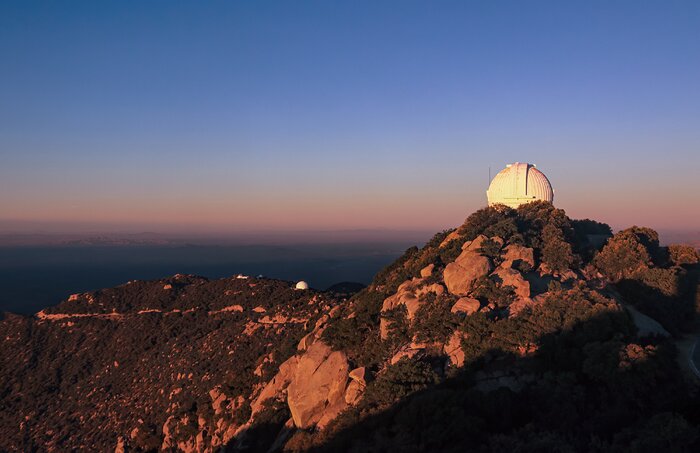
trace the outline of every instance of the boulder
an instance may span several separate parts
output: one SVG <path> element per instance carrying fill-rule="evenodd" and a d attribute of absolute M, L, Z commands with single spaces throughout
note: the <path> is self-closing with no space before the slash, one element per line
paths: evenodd
<path fill-rule="evenodd" d="M 533 249 L 517 244 L 510 244 L 505 248 L 505 252 L 503 255 L 504 260 L 500 267 L 510 268 L 519 263 L 526 263 L 533 269 L 535 268 L 534 251 Z"/>
<path fill-rule="evenodd" d="M 424 278 L 414 278 L 404 281 L 397 289 L 397 293 L 411 293 L 415 291 L 425 280 Z"/>
<path fill-rule="evenodd" d="M 400 303 L 406 306 L 407 312 L 407 318 L 409 321 L 413 319 L 417 311 L 422 303 L 419 298 L 412 294 L 407 294 L 400 299 Z"/>
<path fill-rule="evenodd" d="M 300 357 L 291 381 L 287 389 L 287 400 L 294 423 L 297 428 L 306 429 L 315 425 L 321 420 L 329 421 L 330 414 L 334 416 L 346 407 L 345 398 L 349 367 L 346 355 L 340 351 L 332 351 L 330 347 L 321 341 L 317 341 L 311 345 L 304 355 Z"/>
<path fill-rule="evenodd" d="M 174 415 L 170 415 L 163 424 L 162 429 L 163 439 L 161 447 L 161 450 L 165 450 L 174 449 L 176 446 L 176 442 L 173 436 L 173 431 L 177 424 L 177 420 Z"/>
<path fill-rule="evenodd" d="M 389 330 L 391 325 L 390 321 L 382 317 L 380 317 L 380 336 L 381 340 L 386 340 L 389 336 Z"/>
<path fill-rule="evenodd" d="M 324 314 L 317 320 L 314 326 L 314 330 L 318 330 L 326 323 L 327 323 L 330 318 L 331 317 L 327 314 Z"/>
<path fill-rule="evenodd" d="M 366 386 L 366 368 L 364 367 L 360 367 L 354 369 L 349 372 L 349 378 L 357 382 L 362 386 Z"/>
<path fill-rule="evenodd" d="M 312 332 L 302 337 L 297 346 L 297 350 L 300 351 L 305 351 L 314 340 L 314 332 Z"/>
<path fill-rule="evenodd" d="M 197 435 L 195 439 L 195 450 L 193 451 L 200 452 L 205 451 L 207 446 L 206 444 L 205 435 L 206 431 L 204 430 L 200 430 Z"/>
<path fill-rule="evenodd" d="M 530 307 L 536 304 L 532 299 L 528 297 L 519 298 L 514 301 L 509 307 L 509 314 L 512 316 L 516 316 L 520 314 L 526 307 Z"/>
<path fill-rule="evenodd" d="M 482 243 L 488 238 L 484 235 L 480 235 L 475 238 L 475 239 L 471 241 L 467 241 L 463 244 L 462 249 L 464 252 L 465 250 L 478 251 L 479 248 L 480 250 Z"/>
<path fill-rule="evenodd" d="M 435 266 L 434 264 L 430 264 L 428 265 L 422 269 L 421 269 L 420 273 L 421 277 L 426 278 L 431 276 L 434 268 Z"/>
<path fill-rule="evenodd" d="M 124 438 L 120 436 L 117 440 L 117 443 L 115 447 L 114 453 L 125 453 L 126 451 Z"/>
<path fill-rule="evenodd" d="M 209 395 L 212 401 L 212 408 L 215 414 L 217 415 L 223 412 L 225 404 L 227 401 L 227 396 L 224 394 L 219 386 L 216 387 L 209 391 Z"/>
<path fill-rule="evenodd" d="M 294 376 L 299 363 L 299 356 L 293 356 L 281 364 L 277 374 L 265 386 L 259 395 L 251 404 L 251 411 L 253 415 L 260 411 L 263 407 L 263 402 L 271 398 L 275 398 L 281 395 L 284 389 L 286 389 L 290 384 Z"/>
<path fill-rule="evenodd" d="M 467 297 L 463 297 L 458 299 L 456 303 L 452 306 L 451 311 L 453 313 L 464 312 L 467 316 L 477 312 L 480 308 L 480 301 L 474 298 Z"/>
<path fill-rule="evenodd" d="M 519 271 L 511 268 L 504 268 L 500 267 L 492 274 L 500 278 L 502 286 L 512 286 L 516 295 L 521 298 L 526 298 L 530 297 L 530 284 L 522 275 Z"/>
<path fill-rule="evenodd" d="M 420 279 L 414 278 L 415 279 L 408 280 L 404 282 L 397 288 L 397 292 L 391 296 L 385 299 L 382 306 L 382 312 L 396 308 L 400 304 L 404 303 L 404 297 L 409 296 L 415 297 L 414 293 L 417 287 L 422 283 L 424 279 Z"/>
<path fill-rule="evenodd" d="M 349 383 L 345 392 L 345 402 L 350 405 L 355 404 L 361 396 L 366 386 L 366 371 L 365 367 L 360 367 L 354 369 L 349 372 L 350 383 Z"/>
<path fill-rule="evenodd" d="M 418 350 L 424 350 L 436 344 L 436 342 L 424 341 L 419 341 L 416 336 L 414 336 L 409 345 L 410 350 L 411 349 Z"/>
<path fill-rule="evenodd" d="M 488 258 L 481 255 L 470 250 L 464 250 L 453 263 L 449 263 L 444 270 L 443 277 L 448 290 L 451 294 L 464 295 L 468 293 L 472 288 L 477 279 L 488 274 L 492 268 L 491 262 Z"/>
<path fill-rule="evenodd" d="M 483 242 L 489 239 L 501 245 L 501 247 L 504 243 L 504 241 L 501 237 L 496 236 L 489 238 L 484 235 L 480 235 L 472 241 L 464 242 L 462 249 L 464 251 L 468 250 L 478 253 L 483 244 Z"/>
<path fill-rule="evenodd" d="M 348 407 L 348 403 L 345 401 L 344 392 L 341 399 L 341 400 L 325 409 L 316 423 L 316 427 L 320 430 L 322 430 L 344 410 Z M 359 395 L 356 396 L 359 398 Z"/>
<path fill-rule="evenodd" d="M 281 314 L 276 314 L 273 316 L 265 315 L 258 320 L 259 323 L 266 324 L 283 324 L 287 322 L 288 321 L 287 317 Z"/>
<path fill-rule="evenodd" d="M 406 346 L 396 353 L 390 360 L 390 364 L 393 365 L 400 361 L 401 359 L 406 358 L 410 359 L 422 351 L 419 349 L 411 349 L 410 347 Z"/>
<path fill-rule="evenodd" d="M 346 390 L 345 396 L 345 400 L 346 404 L 350 405 L 354 405 L 358 401 L 362 394 L 364 390 L 363 386 L 359 384 L 359 382 L 353 380 L 349 384 Z"/>
<path fill-rule="evenodd" d="M 330 310 L 328 314 L 331 319 L 333 319 L 337 318 L 341 311 L 343 307 L 341 305 L 337 305 Z"/>
<path fill-rule="evenodd" d="M 443 240 L 439 246 L 439 248 L 441 248 L 447 245 L 454 240 L 459 239 L 460 235 L 458 230 L 455 230 L 447 235 L 445 239 Z"/>
<path fill-rule="evenodd" d="M 398 288 L 395 294 L 385 299 L 382 306 L 382 312 L 394 309 L 400 305 L 406 306 L 407 312 L 407 318 L 410 322 L 414 317 L 416 312 L 424 302 L 419 298 L 429 292 L 434 292 L 438 295 L 444 293 L 444 287 L 437 283 L 421 287 L 425 280 L 424 278 L 413 278 L 402 283 Z M 382 339 L 386 339 L 388 335 L 390 321 L 380 318 L 380 334 Z"/>
<path fill-rule="evenodd" d="M 432 284 L 423 286 L 418 289 L 415 293 L 419 298 L 426 295 L 431 292 L 439 296 L 440 295 L 444 294 L 445 290 L 444 286 L 438 283 L 434 283 Z"/>

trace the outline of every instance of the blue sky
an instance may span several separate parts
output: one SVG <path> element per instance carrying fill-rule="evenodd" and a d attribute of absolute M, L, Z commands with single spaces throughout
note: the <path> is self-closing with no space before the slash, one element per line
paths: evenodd
<path fill-rule="evenodd" d="M 465 216 L 485 203 L 489 165 L 494 173 L 510 161 L 534 161 L 556 187 L 555 204 L 575 217 L 597 218 L 619 227 L 636 224 L 675 229 L 700 229 L 700 3 L 692 1 L 540 2 L 302 2 L 21 2 L 0 3 L 0 229 L 65 228 L 208 230 L 376 228 L 441 229 L 461 223 Z"/>

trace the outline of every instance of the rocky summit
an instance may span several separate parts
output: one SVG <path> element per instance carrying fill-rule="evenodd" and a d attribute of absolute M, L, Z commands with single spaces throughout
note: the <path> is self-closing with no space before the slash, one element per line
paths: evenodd
<path fill-rule="evenodd" d="M 136 281 L 114 288 L 74 296 L 31 317 L 5 314 L 0 322 L 0 450 L 15 451 L 476 451 L 481 452 L 700 451 L 700 402 L 694 348 L 698 333 L 698 252 L 686 246 L 661 247 L 655 231 L 634 226 L 613 235 L 609 226 L 590 220 L 573 220 L 547 202 L 534 202 L 513 209 L 498 205 L 474 212 L 459 228 L 438 233 L 423 248 L 414 247 L 378 274 L 369 286 L 353 295 L 295 289 L 290 282 L 238 277 L 216 280 L 187 275 L 151 282 Z"/>

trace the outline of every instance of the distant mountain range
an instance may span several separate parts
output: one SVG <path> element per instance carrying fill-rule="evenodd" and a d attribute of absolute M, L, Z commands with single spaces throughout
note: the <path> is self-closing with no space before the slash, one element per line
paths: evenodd
<path fill-rule="evenodd" d="M 0 234 L 0 246 L 72 246 L 89 245 L 93 246 L 100 245 L 162 245 L 182 243 L 182 242 L 157 233 L 148 233 L 147 232 L 134 234 L 97 234 L 93 235 L 79 234 Z"/>
<path fill-rule="evenodd" d="M 130 233 L 106 233 L 102 232 L 88 233 L 0 233 L 0 247 L 15 246 L 96 246 L 167 245 L 245 245 L 276 244 L 280 245 L 301 244 L 338 244 L 356 242 L 404 242 L 423 243 L 431 237 L 431 233 L 426 231 L 416 231 L 373 229 L 356 230 L 285 231 L 242 232 L 227 234 L 171 234 L 152 232 Z M 659 230 L 660 243 L 664 245 L 673 243 L 690 245 L 700 249 L 700 231 L 692 230 L 683 231 L 675 230 Z"/>

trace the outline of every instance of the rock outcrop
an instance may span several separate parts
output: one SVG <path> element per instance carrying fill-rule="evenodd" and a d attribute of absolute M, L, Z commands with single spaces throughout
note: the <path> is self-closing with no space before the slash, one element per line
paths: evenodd
<path fill-rule="evenodd" d="M 296 427 L 304 429 L 311 427 L 322 420 L 329 421 L 346 406 L 345 397 L 349 367 L 347 358 L 343 352 L 337 351 L 332 351 L 330 347 L 317 340 L 299 359 L 287 391 L 289 408 Z"/>
<path fill-rule="evenodd" d="M 496 277 L 503 286 L 512 286 L 516 295 L 520 298 L 525 298 L 530 297 L 530 283 L 524 278 L 520 272 L 514 269 L 499 267 L 492 275 Z"/>
<path fill-rule="evenodd" d="M 459 231 L 455 230 L 448 234 L 443 240 L 438 247 L 442 248 L 446 246 L 451 242 L 455 240 L 459 239 L 460 235 Z"/>
<path fill-rule="evenodd" d="M 489 238 L 484 235 L 478 235 L 474 240 L 470 241 L 466 241 L 462 246 L 462 250 L 464 251 L 468 250 L 473 252 L 480 253 L 485 241 L 489 240 L 501 246 L 504 244 L 504 240 L 500 237 L 496 236 Z"/>
<path fill-rule="evenodd" d="M 425 285 L 425 278 L 413 278 L 402 283 L 398 288 L 395 294 L 385 299 L 382 306 L 382 312 L 386 312 L 394 309 L 402 305 L 406 307 L 407 315 L 407 319 L 409 322 L 413 320 L 416 312 L 424 302 L 424 298 L 430 293 L 437 295 L 442 295 L 445 291 L 445 287 L 438 283 L 434 283 Z M 382 339 L 387 339 L 390 321 L 382 317 L 380 321 L 380 335 Z"/>
<path fill-rule="evenodd" d="M 468 248 L 467 247 L 458 257 L 454 262 L 448 264 L 445 268 L 443 275 L 444 282 L 449 292 L 456 295 L 467 295 L 477 280 L 486 275 L 492 270 L 492 264 L 488 257 L 486 257 Z"/>
<path fill-rule="evenodd" d="M 426 278 L 431 276 L 433 272 L 435 265 L 433 264 L 429 264 L 429 265 L 424 267 L 420 272 L 420 276 L 423 278 Z"/>
<path fill-rule="evenodd" d="M 481 304 L 480 301 L 474 298 L 467 297 L 459 298 L 451 308 L 451 313 L 463 313 L 467 315 L 470 315 L 477 312 L 480 308 Z"/>
<path fill-rule="evenodd" d="M 366 371 L 363 367 L 351 370 L 347 357 L 342 351 L 334 351 L 322 341 L 314 341 L 300 356 L 293 356 L 281 365 L 277 374 L 265 386 L 251 406 L 253 415 L 250 419 L 255 420 L 255 415 L 263 409 L 267 400 L 286 395 L 286 402 L 292 416 L 293 423 L 296 428 L 307 429 L 315 426 L 322 429 L 343 410 L 358 401 L 364 391 L 366 384 Z"/>
<path fill-rule="evenodd" d="M 451 336 L 447 343 L 444 346 L 444 352 L 449 358 L 451 364 L 456 367 L 460 367 L 464 365 L 465 355 L 462 349 L 461 344 L 462 334 L 457 331 L 455 331 Z"/>
<path fill-rule="evenodd" d="M 531 269 L 535 269 L 534 249 L 517 244 L 510 244 L 504 248 L 503 261 L 500 267 L 509 268 L 515 266 L 524 264 L 529 266 Z"/>
<path fill-rule="evenodd" d="M 251 405 L 251 409 L 253 417 L 264 408 L 263 403 L 267 400 L 284 396 L 284 392 L 291 383 L 299 363 L 299 356 L 293 356 L 283 363 L 281 364 L 277 373 L 265 386 L 258 396 Z"/>

